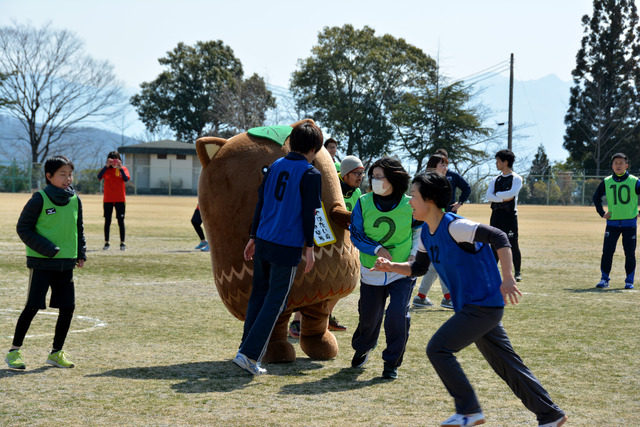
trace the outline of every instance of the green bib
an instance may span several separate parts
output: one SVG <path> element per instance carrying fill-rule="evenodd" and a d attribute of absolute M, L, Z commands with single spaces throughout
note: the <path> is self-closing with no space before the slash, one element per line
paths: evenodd
<path fill-rule="evenodd" d="M 412 244 L 412 209 L 409 203 L 410 197 L 404 194 L 397 207 L 388 212 L 380 212 L 376 207 L 373 200 L 373 193 L 368 193 L 360 198 L 360 202 L 362 210 L 364 231 L 366 236 L 379 243 L 389 251 L 392 257 L 394 262 L 405 262 L 410 255 Z M 360 264 L 368 268 L 372 268 L 377 259 L 377 255 L 370 255 L 360 252 Z"/>
<path fill-rule="evenodd" d="M 43 207 L 36 224 L 36 232 L 40 235 L 46 238 L 56 245 L 60 250 L 54 257 L 55 259 L 70 258 L 77 258 L 78 233 L 77 231 L 78 209 L 78 199 L 77 195 L 71 197 L 68 204 L 64 206 L 55 205 L 49 198 L 43 190 L 39 191 L 43 199 Z M 27 246 L 26 251 L 27 256 L 41 258 L 48 258 Z"/>
<path fill-rule="evenodd" d="M 336 161 L 334 161 L 334 165 L 338 173 L 340 172 L 340 167 L 341 163 Z"/>
<path fill-rule="evenodd" d="M 612 175 L 604 179 L 608 210 L 612 215 L 610 220 L 623 220 L 635 218 L 638 214 L 638 196 L 635 190 L 638 178 L 630 174 L 623 182 L 616 182 Z"/>
<path fill-rule="evenodd" d="M 344 198 L 345 203 L 346 207 L 349 212 L 352 212 L 355 205 L 361 195 L 361 191 L 360 188 L 356 188 L 352 193 L 350 197 L 348 198 Z"/>

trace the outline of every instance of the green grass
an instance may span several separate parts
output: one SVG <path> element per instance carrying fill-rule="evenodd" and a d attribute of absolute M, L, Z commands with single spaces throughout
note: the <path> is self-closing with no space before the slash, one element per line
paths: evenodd
<path fill-rule="evenodd" d="M 334 313 L 350 330 L 336 334 L 341 351 L 334 361 L 310 361 L 293 341 L 299 356 L 294 364 L 267 364 L 269 375 L 253 378 L 232 364 L 242 331 L 242 323 L 229 314 L 219 298 L 213 281 L 209 255 L 192 250 L 198 241 L 189 221 L 197 200 L 190 197 L 129 197 L 127 207 L 128 251 L 103 251 L 101 198 L 82 196 L 89 253 L 86 265 L 75 273 L 77 308 L 65 349 L 78 367 L 71 370 L 54 369 L 44 364 L 51 342 L 57 311 L 49 309 L 36 316 L 22 350 L 28 367 L 24 373 L 0 368 L 0 425 L 170 425 L 436 425 L 453 413 L 453 402 L 426 359 L 425 348 L 430 336 L 452 313 L 442 309 L 413 310 L 410 338 L 398 381 L 381 381 L 383 338 L 363 371 L 351 369 L 351 335 L 356 326 L 358 291 L 339 302 Z M 520 207 L 520 241 L 523 257 L 523 297 L 520 305 L 507 308 L 503 322 L 517 351 L 570 418 L 569 426 L 601 426 L 640 425 L 640 330 L 640 292 L 623 290 L 623 258 L 620 244 L 614 260 L 612 289 L 596 291 L 604 225 L 592 207 Z M 24 303 L 27 285 L 24 247 L 14 231 L 17 218 L 29 194 L 0 194 L 0 351 L 8 350 L 16 321 Z M 536 425 L 535 419 L 488 366 L 474 346 L 459 353 L 459 359 L 477 391 L 490 426 Z M 461 213 L 471 219 L 488 222 L 488 205 L 465 205 Z M 440 300 L 437 284 L 430 295 L 435 302 Z M 117 226 L 114 221 L 111 234 L 117 239 Z"/>

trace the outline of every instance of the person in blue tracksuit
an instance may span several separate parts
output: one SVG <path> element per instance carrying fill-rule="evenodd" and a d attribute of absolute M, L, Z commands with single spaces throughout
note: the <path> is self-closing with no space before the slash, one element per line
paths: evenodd
<path fill-rule="evenodd" d="M 507 384 L 528 409 L 536 414 L 539 426 L 557 427 L 565 423 L 566 417 L 514 350 L 501 322 L 506 301 L 517 304 L 519 293 L 512 270 L 512 258 L 509 240 L 504 232 L 496 228 L 470 221 L 456 214 L 442 212 L 450 198 L 450 186 L 446 178 L 435 172 L 428 172 L 413 179 L 411 203 L 414 218 L 424 221 L 418 252 L 414 263 L 398 263 L 379 257 L 373 267 L 374 271 L 418 276 L 424 274 L 430 263 L 434 264 L 440 277 L 449 287 L 455 313 L 432 337 L 427 347 L 427 356 L 455 402 L 456 414 L 443 422 L 441 426 L 463 426 L 484 424 L 485 418 L 476 395 L 454 354 L 474 343 L 492 368 Z M 496 249 L 502 269 L 501 277 L 490 244 Z"/>
<path fill-rule="evenodd" d="M 304 249 L 306 259 L 305 274 L 312 270 L 315 261 L 314 252 L 314 240 L 315 210 L 321 207 L 321 177 L 319 171 L 310 164 L 322 147 L 323 137 L 321 130 L 314 123 L 306 122 L 294 127 L 289 138 L 290 154 L 274 162 L 269 168 L 259 189 L 259 198 L 255 210 L 250 237 L 244 251 L 245 261 L 253 260 L 253 285 L 248 304 L 242 339 L 234 363 L 254 375 L 267 373 L 260 363 L 265 352 L 273 329 L 279 316 L 285 308 L 290 290 Z"/>

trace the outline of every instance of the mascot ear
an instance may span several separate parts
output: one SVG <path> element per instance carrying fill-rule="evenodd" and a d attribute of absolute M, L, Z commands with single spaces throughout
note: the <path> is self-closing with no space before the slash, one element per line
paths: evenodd
<path fill-rule="evenodd" d="M 199 138 L 196 142 L 196 148 L 197 154 L 203 168 L 205 168 L 215 156 L 219 150 L 227 141 L 227 140 L 215 137 L 205 137 Z"/>

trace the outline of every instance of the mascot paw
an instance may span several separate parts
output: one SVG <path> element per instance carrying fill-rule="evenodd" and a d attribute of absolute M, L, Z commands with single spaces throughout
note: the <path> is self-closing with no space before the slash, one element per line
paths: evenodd
<path fill-rule="evenodd" d="M 296 361 L 296 355 L 294 347 L 286 340 L 280 340 L 270 341 L 266 352 L 262 360 L 263 362 L 270 363 L 290 363 Z"/>
<path fill-rule="evenodd" d="M 327 330 L 322 334 L 310 336 L 304 335 L 304 331 L 300 337 L 300 346 L 304 353 L 312 359 L 317 360 L 327 360 L 335 358 L 338 353 L 338 344 L 334 335 Z"/>

